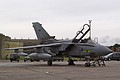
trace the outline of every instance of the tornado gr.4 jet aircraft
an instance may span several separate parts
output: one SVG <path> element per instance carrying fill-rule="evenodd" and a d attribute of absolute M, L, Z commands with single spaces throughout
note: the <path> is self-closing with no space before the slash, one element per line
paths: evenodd
<path fill-rule="evenodd" d="M 50 36 L 42 26 L 43 25 L 37 22 L 34 22 L 32 23 L 38 39 L 40 41 L 40 45 L 30 46 L 23 47 L 9 48 L 10 49 L 18 50 L 19 49 L 32 48 L 36 48 L 36 52 L 29 55 L 28 56 L 35 59 L 46 60 L 47 60 L 47 63 L 49 66 L 52 65 L 53 59 L 53 57 L 63 57 L 65 56 L 69 58 L 68 63 L 68 65 L 75 65 L 74 62 L 74 60 L 72 60 L 72 57 L 83 58 L 87 58 L 87 63 L 86 61 L 85 66 L 89 66 L 93 64 L 89 61 L 91 58 L 95 58 L 97 59 L 101 57 L 102 56 L 109 54 L 111 52 L 112 52 L 109 48 L 93 42 L 91 39 L 92 38 L 84 39 L 83 38 L 90 30 L 90 24 L 84 24 L 82 30 L 78 31 L 75 37 L 71 40 L 59 40 L 55 39 L 55 36 Z M 80 34 L 81 34 L 81 37 L 80 35 L 78 39 L 78 35 Z M 100 66 L 100 64 L 98 61 L 97 64 L 98 62 Z M 97 61 L 99 60 L 94 60 Z M 88 29 L 85 29 L 86 28 Z"/>

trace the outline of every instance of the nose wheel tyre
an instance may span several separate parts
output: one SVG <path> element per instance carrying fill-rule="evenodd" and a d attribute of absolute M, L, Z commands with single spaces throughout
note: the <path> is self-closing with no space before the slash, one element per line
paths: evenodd
<path fill-rule="evenodd" d="M 89 63 L 85 63 L 85 67 L 90 67 L 92 65 Z"/>

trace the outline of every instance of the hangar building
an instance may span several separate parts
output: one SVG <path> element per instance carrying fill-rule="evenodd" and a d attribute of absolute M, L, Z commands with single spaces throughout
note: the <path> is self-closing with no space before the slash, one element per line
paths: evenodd
<path fill-rule="evenodd" d="M 4 34 L 0 34 L 0 59 L 5 59 L 9 58 L 10 54 L 15 52 L 13 51 L 15 50 L 4 50 L 4 48 L 8 48 L 19 47 L 27 46 L 38 45 L 39 43 L 40 42 L 36 39 L 11 39 L 11 37 L 3 35 Z M 27 53 L 35 52 L 34 51 L 34 49 L 26 49 L 22 50 L 19 50 Z"/>

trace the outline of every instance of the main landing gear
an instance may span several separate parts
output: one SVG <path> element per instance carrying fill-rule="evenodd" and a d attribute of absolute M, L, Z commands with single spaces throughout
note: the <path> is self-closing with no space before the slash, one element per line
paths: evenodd
<path fill-rule="evenodd" d="M 50 60 L 47 60 L 47 62 L 48 66 L 52 66 L 52 60 L 48 59 Z"/>
<path fill-rule="evenodd" d="M 68 65 L 75 65 L 74 60 L 70 59 L 68 61 Z"/>

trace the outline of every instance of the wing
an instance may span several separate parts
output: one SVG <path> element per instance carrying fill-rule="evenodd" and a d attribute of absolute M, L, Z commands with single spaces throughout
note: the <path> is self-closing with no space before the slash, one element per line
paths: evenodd
<path fill-rule="evenodd" d="M 11 48 L 5 48 L 5 50 L 11 50 L 20 49 L 24 49 L 35 48 L 48 47 L 56 46 L 60 46 L 62 44 L 60 43 L 54 43 L 50 44 L 44 44 L 32 46 L 19 47 Z"/>
<path fill-rule="evenodd" d="M 54 47 L 64 45 L 69 45 L 67 46 L 74 45 L 87 46 L 95 47 L 94 46 L 93 44 L 83 43 L 75 43 L 67 42 L 69 43 L 65 42 L 67 43 L 57 43 L 45 44 L 38 45 L 32 46 L 19 47 L 11 48 L 6 48 L 3 50 L 11 50 L 20 49 L 24 49 L 35 48 L 48 47 Z"/>

